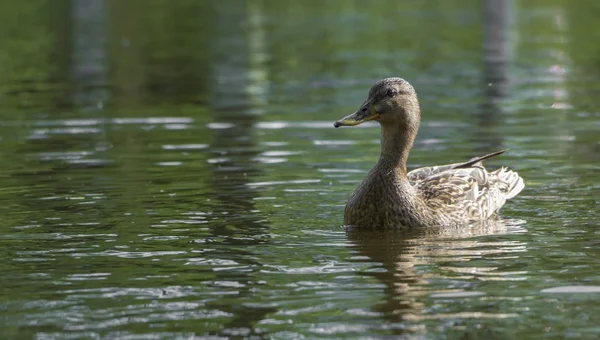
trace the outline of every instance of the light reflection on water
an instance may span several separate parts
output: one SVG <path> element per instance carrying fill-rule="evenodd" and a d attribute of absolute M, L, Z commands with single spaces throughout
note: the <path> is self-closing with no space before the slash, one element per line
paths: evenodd
<path fill-rule="evenodd" d="M 50 283 L 54 298 L 33 301 L 19 296 L 19 309 L 28 314 L 18 318 L 20 327 L 60 327 L 65 332 L 102 332 L 153 323 L 194 321 L 210 332 L 217 332 L 217 325 L 227 326 L 220 334 L 251 334 L 257 332 L 293 337 L 305 334 L 328 337 L 366 333 L 428 335 L 437 322 L 447 322 L 450 330 L 455 322 L 467 323 L 521 324 L 524 311 L 537 308 L 535 294 L 597 294 L 597 286 L 541 285 L 524 295 L 513 286 L 543 279 L 523 256 L 536 252 L 529 234 L 541 232 L 533 226 L 528 200 L 553 203 L 565 200 L 560 186 L 537 192 L 535 178 L 529 175 L 534 187 L 508 206 L 506 215 L 524 217 L 466 229 L 413 233 L 344 231 L 339 225 L 345 197 L 356 186 L 377 154 L 377 127 L 368 127 L 366 139 L 346 140 L 351 132 L 337 139 L 328 129 L 302 144 L 293 135 L 305 131 L 306 126 L 286 125 L 283 135 L 264 135 L 265 140 L 249 146 L 237 127 L 203 127 L 190 119 L 183 130 L 233 132 L 210 140 L 157 140 L 139 153 L 147 155 L 144 162 L 132 168 L 141 174 L 121 182 L 116 174 L 106 173 L 119 191 L 106 187 L 73 187 L 62 194 L 40 195 L 38 201 L 56 202 L 54 212 L 12 227 L 2 238 L 6 240 L 44 240 L 53 242 L 13 252 L 12 263 L 33 263 L 40 269 L 14 277 L 32 284 L 6 287 L 13 292 L 30 292 Z M 120 165 L 109 149 L 97 151 L 86 150 L 33 152 L 28 162 L 71 164 L 75 161 L 96 166 L 85 171 Z M 133 205 L 124 205 L 117 223 L 111 226 L 109 210 L 105 216 L 68 213 L 74 206 L 86 204 L 105 212 L 104 206 L 129 187 L 147 187 L 135 198 L 145 204 L 141 212 Z M 362 156 L 359 167 L 347 167 L 334 155 L 352 154 L 357 147 L 372 149 L 373 155 Z M 81 308 L 105 300 L 114 301 L 110 307 L 98 307 L 82 312 Z M 200 172 L 191 174 L 186 171 L 208 166 L 214 167 L 212 178 Z M 141 118 L 131 129 L 154 135 Z M 153 174 L 152 167 L 166 167 L 165 172 Z M 182 173 L 169 173 L 168 168 L 184 168 Z M 514 293 L 497 293 L 509 285 Z M 165 120 L 156 119 L 151 124 L 172 124 Z M 295 163 L 294 174 L 284 168 Z M 573 197 L 570 201 L 585 201 L 587 197 Z M 317 321 L 320 315 L 339 315 Z M 63 126 L 51 122 L 55 132 Z M 259 124 L 246 131 L 260 131 Z M 428 156 L 418 160 L 429 165 Z M 110 132 L 112 122 L 102 126 Z M 51 189 L 55 182 L 41 186 Z M 535 170 L 535 161 L 526 163 Z M 427 148 L 421 141 L 416 148 Z M 98 153 L 106 157 L 97 162 Z M 326 123 L 314 122 L 317 128 Z M 75 262 L 67 267 L 58 264 Z M 42 263 L 52 264 L 43 270 Z M 72 173 L 75 182 L 79 173 Z"/>

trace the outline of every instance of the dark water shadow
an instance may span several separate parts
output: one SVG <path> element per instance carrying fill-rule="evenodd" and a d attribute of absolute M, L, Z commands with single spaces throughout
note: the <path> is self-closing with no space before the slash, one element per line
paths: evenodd
<path fill-rule="evenodd" d="M 260 153 L 259 138 L 254 127 L 258 121 L 258 115 L 254 113 L 262 108 L 256 104 L 256 94 L 247 89 L 262 87 L 251 75 L 261 71 L 261 65 L 251 64 L 251 54 L 260 52 L 247 45 L 247 40 L 238 40 L 235 46 L 238 51 L 227 58 L 223 58 L 224 51 L 233 47 L 226 43 L 234 36 L 258 34 L 252 31 L 262 29 L 251 24 L 234 26 L 226 25 L 219 21 L 215 23 L 218 34 L 212 52 L 214 60 L 211 65 L 212 83 L 208 92 L 208 102 L 213 122 L 218 122 L 223 128 L 212 128 L 211 154 L 220 160 L 212 163 L 210 168 L 211 172 L 207 196 L 211 198 L 213 214 L 221 217 L 211 227 L 212 236 L 224 238 L 229 245 L 247 245 L 256 244 L 256 240 L 235 236 L 256 235 L 267 233 L 269 229 L 263 216 L 251 212 L 255 209 L 254 199 L 260 195 L 256 188 L 248 185 L 263 173 L 255 159 Z M 213 4 L 215 13 L 230 18 L 226 21 L 249 23 L 258 9 L 252 6 L 243 6 L 233 10 L 226 4 L 221 5 Z"/>
<path fill-rule="evenodd" d="M 524 232 L 523 220 L 503 220 L 499 219 L 461 228 L 440 228 L 421 230 L 368 230 L 346 229 L 348 239 L 357 252 L 364 258 L 358 261 L 376 262 L 375 268 L 360 273 L 361 276 L 371 276 L 385 286 L 383 302 L 372 307 L 384 320 L 397 334 L 412 333 L 422 331 L 422 327 L 408 327 L 407 323 L 421 320 L 440 319 L 447 317 L 461 317 L 458 315 L 427 314 L 424 300 L 434 293 L 461 294 L 461 289 L 445 287 L 441 289 L 433 286 L 430 282 L 444 280 L 450 275 L 462 276 L 464 267 L 451 265 L 453 263 L 464 262 L 490 255 L 524 251 L 525 244 L 503 238 L 487 238 L 483 236 L 504 235 Z M 468 275 L 489 275 L 489 267 L 468 267 Z"/>
<path fill-rule="evenodd" d="M 261 45 L 249 43 L 262 38 L 261 8 L 256 3 L 233 7 L 227 3 L 213 3 L 211 9 L 220 20 L 214 22 L 215 39 L 211 53 L 213 59 L 211 65 L 212 83 L 208 90 L 208 104 L 213 115 L 212 120 L 225 128 L 214 128 L 211 149 L 214 157 L 221 160 L 212 164 L 207 196 L 211 198 L 212 215 L 218 218 L 210 225 L 210 236 L 226 253 L 221 254 L 248 269 L 240 271 L 213 271 L 213 281 L 236 281 L 240 286 L 235 297 L 207 302 L 208 309 L 223 311 L 234 315 L 222 325 L 221 331 L 213 335 L 238 336 L 256 336 L 255 325 L 268 315 L 277 311 L 275 307 L 250 306 L 242 302 L 252 297 L 255 284 L 254 270 L 263 266 L 258 260 L 257 248 L 270 243 L 268 222 L 262 214 L 255 213 L 255 198 L 260 196 L 260 192 L 250 184 L 263 174 L 256 159 L 261 152 L 255 127 L 262 108 L 261 88 L 265 85 L 255 75 L 264 72 L 263 65 L 254 58 L 253 54 L 262 54 Z M 237 26 L 230 23 L 242 23 Z M 232 47 L 237 52 L 231 53 Z M 239 39 L 245 36 L 249 39 Z"/>
<path fill-rule="evenodd" d="M 10 178 L 22 188 L 43 188 L 50 196 L 67 196 L 83 186 L 94 192 L 103 192 L 106 183 L 95 177 L 86 178 L 84 183 L 75 183 L 70 180 L 88 169 L 97 169 L 110 168 L 113 164 L 103 159 L 71 159 L 69 152 L 79 152 L 102 146 L 108 145 L 107 135 L 103 126 L 93 126 L 89 130 L 98 133 L 82 133 L 78 131 L 79 126 L 72 127 L 55 119 L 72 113 L 63 109 L 76 107 L 88 113 L 93 113 L 95 118 L 103 118 L 107 115 L 102 111 L 102 103 L 110 98 L 107 89 L 108 79 L 108 57 L 104 43 L 106 39 L 104 1 L 71 0 L 55 3 L 58 9 L 52 11 L 52 19 L 48 23 L 50 39 L 57 44 L 52 54 L 52 62 L 55 66 L 49 74 L 47 95 L 43 92 L 32 92 L 32 106 L 46 107 L 44 111 L 38 112 L 27 117 L 22 126 L 17 127 L 25 137 L 22 142 L 14 146 L 11 161 L 6 163 L 16 167 L 10 170 Z M 31 223 L 35 212 L 40 210 L 41 204 L 47 212 L 69 213 L 73 215 L 93 209 L 62 201 L 42 203 L 38 200 L 30 199 L 30 194 L 18 195 L 24 199 L 14 200 L 21 206 L 18 210 L 32 212 L 23 216 L 23 221 L 18 223 Z M 42 214 L 40 224 L 54 228 L 54 222 L 48 222 Z"/>
<path fill-rule="evenodd" d="M 473 130 L 472 140 L 479 146 L 478 154 L 504 148 L 504 137 L 497 127 L 502 126 L 504 118 L 502 102 L 509 94 L 508 88 L 509 84 L 508 69 L 510 54 L 510 34 L 511 16 L 513 8 L 509 0 L 485 0 L 483 8 L 484 27 L 483 50 L 483 76 L 481 85 L 484 90 L 484 100 L 479 109 L 475 120 L 477 128 Z"/>

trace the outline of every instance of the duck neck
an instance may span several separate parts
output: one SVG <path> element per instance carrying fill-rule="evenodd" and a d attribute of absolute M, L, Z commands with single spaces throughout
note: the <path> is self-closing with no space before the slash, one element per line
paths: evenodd
<path fill-rule="evenodd" d="M 388 170 L 394 170 L 395 174 L 401 179 L 406 178 L 407 174 L 407 170 L 406 165 L 409 153 L 413 145 L 418 129 L 418 123 L 414 124 L 411 124 L 407 122 L 402 122 L 395 124 L 382 124 L 381 147 L 381 152 L 378 164 L 381 168 Z"/>

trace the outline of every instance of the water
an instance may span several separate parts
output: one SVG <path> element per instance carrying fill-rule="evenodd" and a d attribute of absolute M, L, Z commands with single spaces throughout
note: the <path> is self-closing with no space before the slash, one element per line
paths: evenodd
<path fill-rule="evenodd" d="M 54 1 L 1 4 L 0 163 L 2 220 L 0 224 L 0 324 L 2 338 L 72 339 L 77 338 L 170 339 L 208 336 L 259 338 L 358 338 L 391 336 L 413 338 L 597 338 L 600 334 L 599 172 L 600 84 L 597 44 L 599 7 L 594 1 L 562 2 L 490 2 L 489 8 L 477 1 L 443 2 L 360 2 L 195 1 Z M 503 221 L 486 227 L 421 233 L 344 231 L 341 227 L 344 202 L 378 157 L 379 128 L 369 124 L 355 128 L 333 129 L 332 122 L 355 109 L 375 79 L 398 74 L 415 84 L 425 116 L 410 162 L 411 167 L 459 161 L 507 147 L 509 152 L 487 163 L 491 169 L 504 164 L 520 172 L 527 188 L 503 208 Z"/>

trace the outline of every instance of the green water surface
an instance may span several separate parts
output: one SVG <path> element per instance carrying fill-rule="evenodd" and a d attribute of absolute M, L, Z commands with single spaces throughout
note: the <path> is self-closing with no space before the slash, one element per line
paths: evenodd
<path fill-rule="evenodd" d="M 600 2 L 592 0 L 568 1 L 423 1 L 127 0 L 0 1 L 0 337 L 4 339 L 52 339 L 329 338 L 518 339 L 600 338 L 600 20 Z M 334 130 L 332 122 L 356 109 L 374 81 L 387 76 L 403 76 L 416 87 L 423 111 L 423 121 L 409 167 L 455 162 L 500 149 L 511 150 L 487 163 L 487 167 L 509 166 L 525 178 L 526 189 L 502 209 L 502 220 L 493 226 L 435 233 L 347 232 L 341 227 L 344 202 L 378 158 L 379 129 L 376 124 Z"/>

